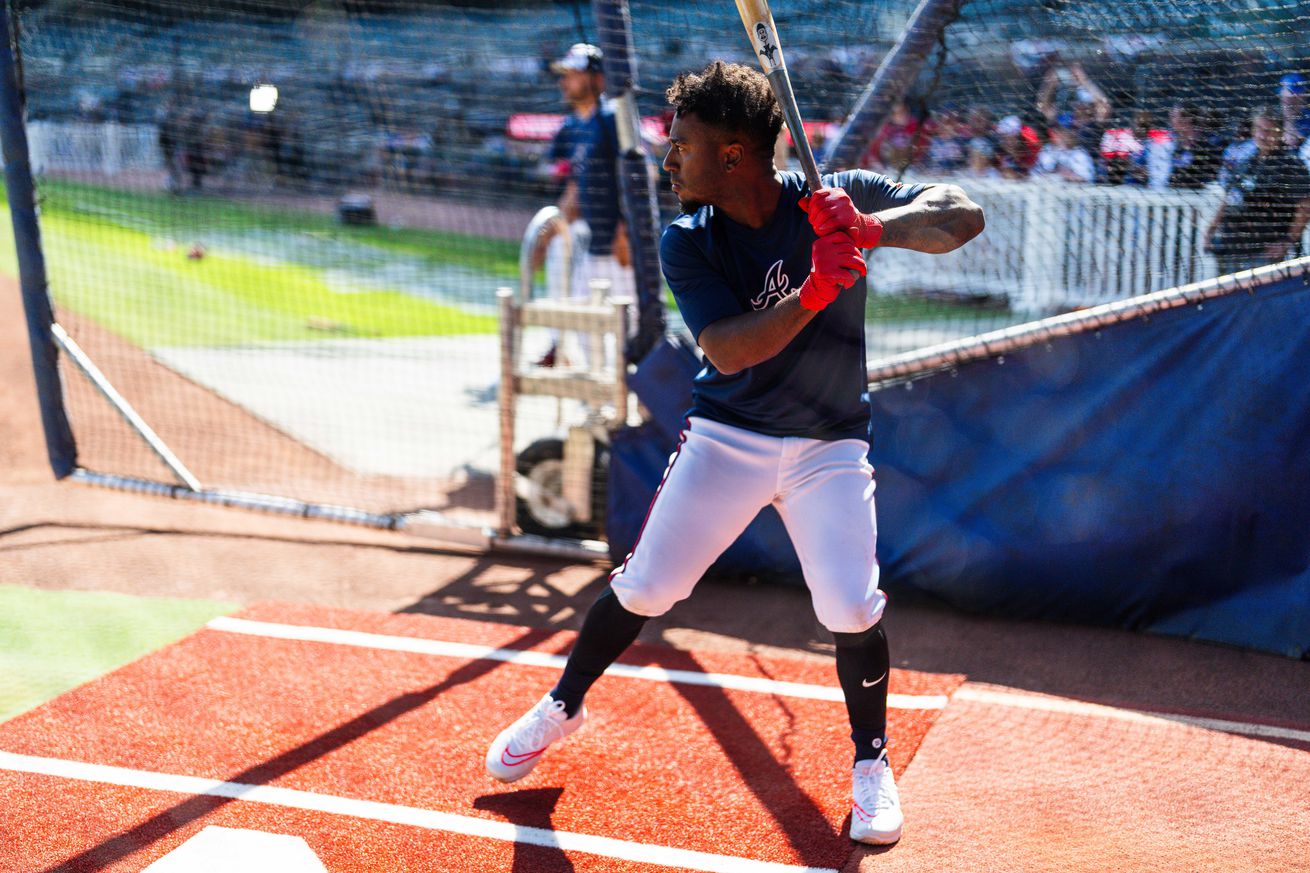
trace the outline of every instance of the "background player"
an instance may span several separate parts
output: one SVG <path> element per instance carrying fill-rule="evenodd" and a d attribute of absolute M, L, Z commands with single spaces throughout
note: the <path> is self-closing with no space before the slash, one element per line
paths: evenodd
<path fill-rule="evenodd" d="M 574 732 L 586 720 L 583 698 L 592 683 L 634 641 L 647 618 L 661 614 L 689 595 L 702 574 L 766 504 L 776 506 L 795 545 L 818 618 L 835 636 L 837 669 L 855 741 L 851 837 L 882 845 L 899 839 L 903 820 L 885 748 L 889 653 L 880 622 L 886 599 L 878 587 L 872 469 L 867 461 L 869 420 L 864 339 L 865 281 L 843 290 L 849 270 L 866 271 L 860 249 L 882 244 L 930 252 L 949 252 L 982 230 L 982 211 L 954 186 L 904 186 L 862 169 L 824 177 L 826 188 L 810 194 L 800 174 L 776 171 L 772 157 L 783 119 L 766 79 L 755 69 L 716 61 L 699 74 L 680 74 L 666 93 L 676 112 L 664 165 L 685 214 L 667 227 L 661 243 L 662 267 L 688 326 L 695 334 L 708 362 L 695 380 L 689 424 L 653 501 L 640 539 L 590 610 L 557 686 L 491 743 L 486 762 L 490 774 L 504 781 L 518 780 L 534 767 L 549 744 Z"/>
<path fill-rule="evenodd" d="M 1224 199 L 1207 228 L 1204 238 L 1206 249 L 1217 258 L 1220 274 L 1229 274 L 1294 257 L 1298 251 L 1301 237 L 1310 219 L 1310 173 L 1295 154 L 1287 147 L 1282 128 L 1283 116 L 1275 106 L 1261 106 L 1251 112 L 1252 140 L 1229 148 L 1219 181 L 1224 190 Z"/>
<path fill-rule="evenodd" d="M 557 241 L 547 251 L 548 294 L 557 297 L 589 298 L 592 279 L 609 280 L 613 296 L 635 296 L 635 286 L 625 224 L 622 217 L 618 171 L 619 148 L 615 112 L 603 96 L 602 50 L 591 44 L 575 44 L 549 68 L 558 76 L 560 91 L 571 110 L 551 144 L 549 156 L 556 173 L 567 180 L 558 205 L 565 220 L 569 222 L 576 240 L 586 240 L 586 245 L 575 251 L 572 276 L 563 276 L 559 264 L 563 256 Z M 558 337 L 538 365 L 553 366 L 558 352 Z"/>

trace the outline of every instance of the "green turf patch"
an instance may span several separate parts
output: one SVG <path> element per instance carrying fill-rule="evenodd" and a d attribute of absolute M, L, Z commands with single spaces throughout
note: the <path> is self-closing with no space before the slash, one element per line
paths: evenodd
<path fill-rule="evenodd" d="M 142 597 L 112 593 L 38 590 L 14 585 L 0 585 L 0 722 L 196 631 L 212 618 L 235 611 L 235 604 L 208 601 Z"/>

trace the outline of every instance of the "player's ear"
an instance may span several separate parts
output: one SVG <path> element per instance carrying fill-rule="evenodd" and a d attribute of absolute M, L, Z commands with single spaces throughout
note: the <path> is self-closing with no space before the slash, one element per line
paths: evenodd
<path fill-rule="evenodd" d="M 725 172 L 732 172 L 740 164 L 744 151 L 740 142 L 733 141 L 727 143 L 722 147 L 721 154 L 722 162 Z"/>

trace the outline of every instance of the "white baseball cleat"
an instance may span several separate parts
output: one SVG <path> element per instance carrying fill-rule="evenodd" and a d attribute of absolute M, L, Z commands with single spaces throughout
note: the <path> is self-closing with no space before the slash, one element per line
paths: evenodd
<path fill-rule="evenodd" d="M 533 708 L 497 736 L 486 754 L 486 768 L 489 774 L 500 781 L 508 783 L 522 778 L 532 771 L 549 745 L 568 736 L 582 726 L 587 716 L 584 705 L 572 719 L 566 716 L 563 703 L 546 694 Z"/>
<path fill-rule="evenodd" d="M 853 771 L 853 801 L 850 834 L 851 840 L 874 845 L 889 845 L 899 841 L 904 823 L 898 793 L 890 766 L 883 755 L 877 759 L 857 761 Z"/>

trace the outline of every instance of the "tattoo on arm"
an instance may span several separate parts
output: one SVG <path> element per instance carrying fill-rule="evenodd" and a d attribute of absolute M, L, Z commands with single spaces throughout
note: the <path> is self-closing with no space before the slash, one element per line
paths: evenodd
<path fill-rule="evenodd" d="M 982 211 L 959 187 L 952 185 L 930 185 L 908 205 L 877 213 L 885 228 L 880 245 L 904 248 L 927 253 L 945 253 L 959 247 L 982 231 L 984 224 Z"/>

